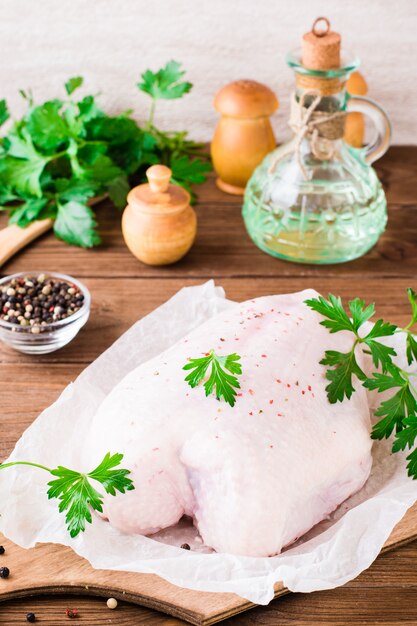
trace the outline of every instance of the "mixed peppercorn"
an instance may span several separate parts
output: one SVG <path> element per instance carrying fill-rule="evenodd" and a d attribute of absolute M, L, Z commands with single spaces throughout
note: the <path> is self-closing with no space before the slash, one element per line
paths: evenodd
<path fill-rule="evenodd" d="M 1 578 L 5 579 L 9 577 L 10 573 L 10 571 L 8 567 L 4 566 L 2 567 L 0 567 L 0 578 Z M 0 555 L 1 555 L 5 554 L 5 550 L 4 546 L 0 546 Z"/>
<path fill-rule="evenodd" d="M 47 330 L 47 326 L 70 317 L 82 307 L 84 302 L 84 296 L 80 289 L 74 284 L 41 274 L 37 277 L 29 276 L 13 279 L 5 285 L 0 286 L 0 319 L 15 325 L 15 330 L 27 329 L 34 334 L 38 334 Z"/>

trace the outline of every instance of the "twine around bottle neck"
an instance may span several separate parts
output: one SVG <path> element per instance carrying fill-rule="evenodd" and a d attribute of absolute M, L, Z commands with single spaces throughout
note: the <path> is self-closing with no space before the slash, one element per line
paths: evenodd
<path fill-rule="evenodd" d="M 347 112 L 343 111 L 329 112 L 316 110 L 322 98 L 322 94 L 317 90 L 311 90 L 304 91 L 298 101 L 294 92 L 291 102 L 291 111 L 289 124 L 295 135 L 295 153 L 296 159 L 305 180 L 308 180 L 308 174 L 302 160 L 301 147 L 304 138 L 309 141 L 311 151 L 315 158 L 322 161 L 331 159 L 335 153 L 334 141 L 343 137 Z M 273 173 L 279 161 L 289 152 L 281 151 L 272 162 L 268 170 L 269 175 Z M 306 107 L 305 102 L 307 97 L 312 97 L 311 103 Z"/>

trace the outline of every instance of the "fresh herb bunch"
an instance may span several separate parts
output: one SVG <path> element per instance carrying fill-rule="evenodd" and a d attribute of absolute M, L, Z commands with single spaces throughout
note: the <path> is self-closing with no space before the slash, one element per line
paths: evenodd
<path fill-rule="evenodd" d="M 77 101 L 73 96 L 74 91 L 82 85 L 82 77 L 69 79 L 65 86 L 67 95 L 65 99 L 48 101 L 36 107 L 30 94 L 22 93 L 28 104 L 27 112 L 22 119 L 14 123 L 8 134 L 1 140 L 0 155 L 0 209 L 8 210 L 11 222 L 23 228 L 35 220 L 50 218 L 54 220 L 54 231 L 58 237 L 69 243 L 85 247 L 92 247 L 100 243 L 93 211 L 88 204 L 89 199 L 107 192 L 118 207 L 122 207 L 129 187 L 126 175 L 135 169 L 143 157 L 143 141 L 142 132 L 133 120 L 124 115 L 116 117 L 108 117 L 98 107 L 94 96 L 87 96 Z M 3 123 L 8 116 L 6 104 L 2 101 Z"/>
<path fill-rule="evenodd" d="M 180 98 L 191 89 L 191 84 L 179 81 L 184 73 L 174 60 L 154 74 L 149 70 L 143 74 L 139 88 L 151 96 L 152 102 L 148 123 L 142 129 L 130 116 L 130 111 L 117 116 L 109 116 L 99 108 L 96 96 L 90 95 L 77 100 L 73 94 L 83 83 L 82 77 L 73 77 L 65 84 L 66 98 L 47 101 L 36 107 L 31 93 L 20 92 L 27 102 L 27 113 L 14 123 L 9 131 L 0 141 L 0 210 L 8 210 L 10 222 L 24 228 L 34 221 L 46 218 L 53 218 L 55 235 L 68 243 L 88 248 L 100 244 L 94 212 L 90 206 L 91 199 L 107 193 L 118 208 L 125 207 L 130 177 L 139 182 L 145 180 L 145 172 L 148 166 L 157 163 L 164 163 L 173 170 L 172 180 L 191 191 L 191 185 L 203 183 L 211 167 L 201 145 L 188 140 L 186 132 L 164 132 L 156 128 L 153 123 L 156 100 Z M 10 116 L 5 100 L 0 100 L 0 125 L 4 124 Z"/>
<path fill-rule="evenodd" d="M 184 380 L 194 389 L 206 376 L 209 367 L 211 366 L 210 374 L 208 378 L 204 383 L 205 395 L 210 395 L 215 388 L 216 397 L 219 401 L 223 397 L 225 401 L 233 407 L 235 403 L 235 399 L 237 394 L 236 389 L 240 389 L 240 384 L 237 378 L 233 374 L 242 375 L 242 366 L 238 362 L 242 358 L 235 353 L 224 356 L 216 355 L 212 349 L 205 357 L 190 359 L 188 363 L 183 367 L 183 370 L 191 370 Z"/>
<path fill-rule="evenodd" d="M 306 304 L 313 310 L 327 318 L 320 323 L 332 333 L 343 331 L 351 332 L 353 336 L 352 348 L 345 353 L 328 349 L 320 363 L 329 367 L 325 375 L 330 382 L 326 389 L 329 401 L 333 403 L 351 398 L 355 390 L 354 383 L 355 376 L 367 389 L 382 392 L 392 389 L 395 393 L 388 399 L 382 402 L 375 412 L 375 416 L 381 418 L 373 427 L 371 436 L 375 439 L 383 439 L 395 435 L 392 451 L 397 452 L 415 446 L 417 437 L 417 390 L 412 383 L 412 377 L 416 375 L 399 367 L 393 360 L 397 351 L 377 340 L 399 333 L 406 333 L 406 353 L 408 366 L 417 361 L 417 341 L 411 329 L 417 322 L 417 294 L 410 288 L 406 291 L 411 307 L 411 320 L 405 328 L 400 328 L 379 318 L 368 333 L 359 333 L 361 327 L 376 313 L 374 304 L 365 307 L 364 301 L 357 298 L 349 302 L 350 317 L 345 311 L 340 297 L 329 294 L 328 300 L 322 297 L 306 300 Z M 358 349 L 371 356 L 373 365 L 380 370 L 368 377 L 359 365 L 356 358 Z M 408 456 L 408 474 L 415 479 L 417 475 L 417 445 Z"/>
<path fill-rule="evenodd" d="M 61 466 L 54 469 L 35 463 L 19 461 L 0 465 L 0 470 L 17 465 L 26 465 L 45 470 L 56 478 L 48 483 L 49 489 L 47 493 L 49 499 L 56 497 L 59 501 L 59 512 L 66 512 L 66 518 L 67 528 L 72 538 L 76 537 L 80 532 L 84 532 L 86 522 L 92 523 L 91 509 L 102 513 L 103 495 L 92 485 L 91 480 L 99 482 L 107 493 L 113 496 L 135 489 L 133 483 L 128 477 L 129 470 L 123 469 L 113 469 L 122 463 L 123 454 L 113 454 L 107 453 L 100 464 L 92 471 L 87 474 L 80 473 Z"/>

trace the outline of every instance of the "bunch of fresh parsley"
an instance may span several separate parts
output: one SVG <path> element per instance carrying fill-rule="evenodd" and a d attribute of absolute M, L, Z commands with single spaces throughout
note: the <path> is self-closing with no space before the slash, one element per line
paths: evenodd
<path fill-rule="evenodd" d="M 361 328 L 375 313 L 374 303 L 365 307 L 364 302 L 358 298 L 349 302 L 350 317 L 345 311 L 340 297 L 329 294 L 328 300 L 322 297 L 307 300 L 305 304 L 327 318 L 320 323 L 332 333 L 347 331 L 352 334 L 352 347 L 347 353 L 331 350 L 326 351 L 321 364 L 328 366 L 326 376 L 330 382 L 326 388 L 328 398 L 331 403 L 350 399 L 355 390 L 355 379 L 359 380 L 367 389 L 382 392 L 393 389 L 393 394 L 389 399 L 382 402 L 375 412 L 375 416 L 381 419 L 373 426 L 372 438 L 377 439 L 389 438 L 394 432 L 393 452 L 414 448 L 408 456 L 408 474 L 415 479 L 417 475 L 417 449 L 416 445 L 417 433 L 417 390 L 411 380 L 416 374 L 401 368 L 393 360 L 397 352 L 391 347 L 378 340 L 399 333 L 406 333 L 406 353 L 408 366 L 417 361 L 417 340 L 411 329 L 417 322 L 417 295 L 410 287 L 407 292 L 411 308 L 411 320 L 405 328 L 400 328 L 379 318 L 367 333 L 359 332 Z M 370 355 L 376 370 L 369 378 L 357 362 L 357 349 Z"/>
<path fill-rule="evenodd" d="M 24 228 L 34 221 L 46 218 L 53 218 L 55 235 L 68 243 L 88 248 L 100 244 L 95 215 L 90 205 L 92 198 L 107 193 L 118 208 L 124 208 L 131 181 L 140 182 L 144 180 L 147 166 L 163 162 L 173 170 L 172 180 L 191 191 L 191 185 L 203 183 L 211 167 L 201 145 L 188 140 L 186 132 L 165 132 L 157 129 L 154 124 L 155 105 L 158 99 L 180 98 L 192 88 L 190 83 L 180 81 L 184 73 L 178 62 L 170 61 L 166 66 L 155 73 L 147 69 L 137 87 L 152 97 L 150 117 L 143 129 L 130 116 L 130 111 L 117 116 L 109 116 L 99 108 L 95 96 L 90 95 L 77 100 L 73 94 L 84 83 L 81 77 L 73 77 L 65 84 L 66 98 L 47 101 L 40 105 L 35 105 L 31 93 L 20 92 L 27 102 L 27 111 L 22 118 L 14 123 L 9 131 L 0 141 L 0 210 L 8 210 L 10 222 Z M 5 100 L 0 100 L 0 125 L 4 124 L 10 116 Z"/>
<path fill-rule="evenodd" d="M 115 496 L 116 492 L 123 493 L 135 489 L 132 480 L 128 478 L 129 470 L 123 469 L 113 469 L 121 463 L 123 454 L 113 454 L 107 453 L 99 465 L 92 471 L 85 474 L 60 466 L 54 469 L 35 463 L 20 461 L 0 464 L 0 470 L 6 468 L 19 465 L 26 465 L 38 468 L 48 472 L 56 478 L 48 483 L 49 489 L 47 493 L 49 499 L 55 498 L 59 499 L 59 512 L 66 512 L 66 518 L 67 528 L 72 538 L 76 537 L 81 532 L 85 532 L 85 523 L 92 523 L 91 509 L 102 513 L 103 496 L 93 485 L 91 480 L 101 484 L 106 493 Z"/>

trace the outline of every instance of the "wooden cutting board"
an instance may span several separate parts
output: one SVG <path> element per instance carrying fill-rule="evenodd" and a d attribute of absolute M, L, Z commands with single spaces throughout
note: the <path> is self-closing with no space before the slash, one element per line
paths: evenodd
<path fill-rule="evenodd" d="M 0 533 L 0 542 L 6 549 L 5 555 L 0 557 L 0 564 L 8 567 L 11 573 L 9 578 L 0 581 L 0 601 L 21 597 L 42 594 L 56 594 L 69 593 L 113 597 L 148 607 L 187 621 L 198 626 L 208 626 L 254 607 L 252 603 L 232 593 L 214 593 L 194 591 L 180 588 L 169 583 L 155 575 L 93 569 L 86 560 L 76 555 L 70 548 L 53 544 L 43 544 L 28 550 L 22 549 L 6 539 Z M 417 538 L 417 503 L 408 512 L 395 528 L 384 546 L 383 551 L 387 551 Z M 279 582 L 275 587 L 275 599 L 289 592 Z"/>

